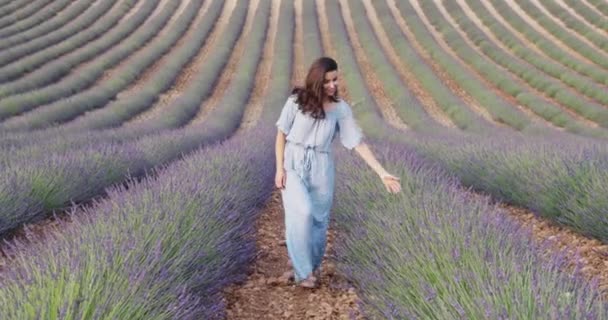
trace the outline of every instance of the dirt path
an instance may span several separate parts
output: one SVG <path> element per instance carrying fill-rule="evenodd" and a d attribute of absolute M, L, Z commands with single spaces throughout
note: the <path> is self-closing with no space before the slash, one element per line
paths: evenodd
<path fill-rule="evenodd" d="M 559 17 L 557 17 L 551 12 L 538 0 L 529 0 L 532 4 L 536 6 L 542 13 L 554 22 L 561 26 L 569 34 L 577 38 L 595 50 L 600 55 L 604 55 L 608 60 L 608 57 L 602 49 L 598 47 L 591 41 L 581 34 L 567 26 Z M 558 4 L 559 4 L 559 1 L 555 0 Z"/>
<path fill-rule="evenodd" d="M 245 110 L 242 121 L 235 134 L 240 134 L 241 130 L 246 130 L 255 126 L 261 115 L 267 92 L 272 69 L 272 64 L 275 51 L 275 42 L 278 29 L 279 17 L 281 4 L 281 0 L 273 0 L 271 7 L 271 14 L 269 26 L 267 32 L 265 45 L 261 64 L 256 71 L 255 84 L 253 91 Z"/>
<path fill-rule="evenodd" d="M 366 14 L 379 41 L 385 53 L 402 80 L 412 91 L 421 102 L 428 114 L 436 121 L 445 127 L 456 128 L 456 126 L 437 104 L 434 98 L 426 91 L 413 73 L 409 69 L 405 67 L 390 41 L 381 23 L 378 18 L 376 10 L 372 4 L 371 0 L 364 0 L 363 3 L 366 9 Z"/>
<path fill-rule="evenodd" d="M 286 248 L 283 241 L 284 237 L 283 211 L 280 193 L 277 189 L 271 197 L 257 221 L 257 251 L 256 260 L 251 269 L 251 273 L 244 284 L 226 288 L 227 319 L 364 319 L 356 309 L 357 299 L 354 289 L 348 289 L 348 284 L 335 271 L 335 267 L 327 258 L 331 255 L 333 238 L 331 231 L 328 237 L 328 252 L 321 268 L 322 272 L 319 288 L 313 289 L 304 289 L 280 278 L 283 272 L 289 270 Z"/>
<path fill-rule="evenodd" d="M 523 20 L 527 22 L 529 26 L 542 35 L 547 39 L 566 52 L 573 56 L 590 64 L 595 65 L 595 63 L 576 51 L 571 48 L 566 44 L 546 30 L 531 16 L 526 13 L 517 3 L 517 1 L 511 0 L 505 0 L 517 15 L 519 15 Z"/>
<path fill-rule="evenodd" d="M 248 5 L 248 10 L 243 30 L 234 46 L 226 64 L 218 80 L 210 97 L 204 101 L 200 106 L 197 114 L 188 125 L 194 125 L 202 123 L 217 106 L 226 92 L 234 76 L 238 71 L 237 67 L 239 62 L 245 51 L 245 44 L 253 26 L 254 19 L 260 0 L 251 0 Z"/>
<path fill-rule="evenodd" d="M 370 62 L 368 60 L 364 50 L 361 45 L 352 18 L 348 1 L 340 0 L 340 6 L 350 42 L 355 52 L 355 56 L 357 63 L 361 69 L 363 78 L 364 78 L 370 92 L 376 101 L 382 115 L 389 125 L 401 130 L 407 130 L 408 126 L 403 121 L 397 114 L 393 103 L 384 90 L 384 86 L 378 78 L 374 69 Z"/>
<path fill-rule="evenodd" d="M 237 2 L 237 0 L 226 0 L 219 17 L 213 29 L 194 59 L 184 68 L 176 80 L 172 88 L 159 96 L 158 100 L 152 108 L 129 121 L 124 124 L 127 125 L 141 123 L 158 116 L 168 107 L 172 105 L 175 101 L 183 92 L 205 63 L 211 51 L 215 46 L 215 44 L 221 36 L 226 28 Z"/>

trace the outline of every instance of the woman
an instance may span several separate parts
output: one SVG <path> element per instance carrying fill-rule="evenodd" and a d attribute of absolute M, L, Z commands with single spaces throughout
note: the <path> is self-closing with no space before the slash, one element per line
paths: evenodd
<path fill-rule="evenodd" d="M 354 149 L 380 177 L 388 192 L 396 193 L 400 191 L 399 179 L 387 173 L 365 143 L 361 142 L 363 135 L 352 114 L 350 106 L 338 97 L 338 65 L 332 58 L 321 57 L 313 63 L 307 75 L 304 87 L 296 87 L 286 102 L 276 123 L 278 130 L 276 140 L 276 166 L 275 184 L 281 191 L 285 212 L 286 242 L 290 260 L 294 270 L 286 273 L 284 277 L 293 276 L 300 286 L 314 289 L 317 280 L 314 275 L 320 267 L 326 244 L 326 235 L 333 198 L 335 169 L 330 146 L 337 132 L 343 146 L 350 150 Z"/>

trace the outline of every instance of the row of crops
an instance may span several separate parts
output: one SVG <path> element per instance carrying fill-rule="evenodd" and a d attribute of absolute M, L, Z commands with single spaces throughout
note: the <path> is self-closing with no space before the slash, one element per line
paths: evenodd
<path fill-rule="evenodd" d="M 0 274 L 0 314 L 7 319 L 204 319 L 223 317 L 222 288 L 243 278 L 255 255 L 255 220 L 272 190 L 274 122 L 286 97 L 295 68 L 308 65 L 315 57 L 331 54 L 338 59 L 347 98 L 370 144 L 389 171 L 401 177 L 403 193 L 389 196 L 372 173 L 354 154 L 338 150 L 338 178 L 334 222 L 339 235 L 335 245 L 339 269 L 357 288 L 369 318 L 474 319 L 608 318 L 608 306 L 604 299 L 608 284 L 590 279 L 561 252 L 546 254 L 548 245 L 534 241 L 531 233 L 503 213 L 493 201 L 502 201 L 525 208 L 581 234 L 608 243 L 606 118 L 607 57 L 605 23 L 608 13 L 603 1 L 522 1 L 466 0 L 454 1 L 301 1 L 301 30 L 296 30 L 294 2 L 282 0 L 86 1 L 0 0 L 0 231 L 2 235 L 60 211 L 69 212 L 70 220 L 42 235 L 26 231 L 28 242 L 13 241 L 2 250 L 11 257 Z M 255 99 L 264 109 L 254 129 L 238 130 Z M 409 130 L 390 128 L 380 111 L 390 107 Z M 438 114 L 430 115 L 428 99 L 421 99 L 420 90 L 431 98 Z M 304 43 L 296 44 L 296 32 L 302 32 Z M 218 97 L 211 110 L 207 100 Z M 175 98 L 162 97 L 173 89 Z M 219 89 L 220 79 L 231 79 Z M 269 75 L 261 66 L 270 63 Z M 244 46 L 242 55 L 232 50 Z M 374 77 L 364 74 L 371 67 Z"/>

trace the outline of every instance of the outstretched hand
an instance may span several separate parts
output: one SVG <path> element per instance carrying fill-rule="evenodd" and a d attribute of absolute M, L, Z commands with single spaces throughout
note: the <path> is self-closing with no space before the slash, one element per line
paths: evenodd
<path fill-rule="evenodd" d="M 396 193 L 400 192 L 401 189 L 400 180 L 399 178 L 389 174 L 386 174 L 381 177 L 386 189 L 389 193 Z"/>

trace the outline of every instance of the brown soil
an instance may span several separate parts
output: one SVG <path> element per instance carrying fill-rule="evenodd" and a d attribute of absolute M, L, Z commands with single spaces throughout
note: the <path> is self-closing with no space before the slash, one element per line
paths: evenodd
<path fill-rule="evenodd" d="M 608 298 L 608 245 L 602 243 L 598 240 L 584 236 L 564 227 L 559 226 L 547 219 L 537 217 L 530 211 L 524 208 L 520 208 L 502 204 L 501 206 L 507 213 L 525 226 L 531 228 L 535 239 L 539 241 L 549 240 L 552 244 L 549 253 L 559 250 L 566 250 L 570 266 L 569 271 L 573 271 L 574 266 L 577 260 L 576 252 L 578 251 L 579 255 L 578 259 L 582 266 L 581 271 L 589 280 L 594 277 L 598 277 L 600 289 L 603 291 L 604 296 Z"/>
<path fill-rule="evenodd" d="M 531 42 L 523 35 L 519 31 L 515 29 L 499 14 L 494 6 L 487 0 L 480 0 L 481 4 L 485 7 L 495 20 L 496 20 L 504 27 L 515 37 L 523 43 L 527 44 L 529 49 L 533 50 L 537 54 L 548 60 L 552 60 L 557 63 L 562 64 L 564 67 L 569 68 L 567 65 L 564 65 L 559 61 L 555 60 L 544 53 L 544 51 Z M 594 82 L 599 86 L 608 89 L 608 87 L 601 83 L 596 82 L 595 80 L 582 73 L 577 73 L 582 77 L 587 78 L 589 81 Z M 569 69 L 575 72 L 579 72 L 575 70 Z M 465 12 L 467 9 L 465 6 Z M 572 59 L 576 59 L 574 56 Z M 583 63 L 587 63 L 585 62 L 581 61 Z"/>
<path fill-rule="evenodd" d="M 403 121 L 397 114 L 393 103 L 384 90 L 382 82 L 379 80 L 373 67 L 368 60 L 357 35 L 351 15 L 350 8 L 347 1 L 340 0 L 340 5 L 342 14 L 350 41 L 355 52 L 355 55 L 357 62 L 361 69 L 363 77 L 378 106 L 383 118 L 392 126 L 401 130 L 407 130 L 408 126 Z"/>
<path fill-rule="evenodd" d="M 229 86 L 234 75 L 238 72 L 237 67 L 239 62 L 245 51 L 245 44 L 252 28 L 256 11 L 260 0 L 251 0 L 248 6 L 248 10 L 243 30 L 234 46 L 229 58 L 215 87 L 211 96 L 202 103 L 198 113 L 189 125 L 195 125 L 203 122 L 216 107 L 219 102 L 224 96 Z"/>
<path fill-rule="evenodd" d="M 400 58 L 393 47 L 384 29 L 370 0 L 364 0 L 363 3 L 365 5 L 367 16 L 384 51 L 391 63 L 398 73 L 402 80 L 421 102 L 428 114 L 436 121 L 442 125 L 451 128 L 457 128 L 452 121 L 440 108 L 431 94 L 426 91 L 413 73 L 402 63 Z"/>
<path fill-rule="evenodd" d="M 505 46 L 502 41 L 497 38 L 494 34 L 478 17 L 475 13 L 468 5 L 465 0 L 455 0 L 462 8 L 467 18 L 473 22 L 488 38 L 493 43 L 504 51 L 505 53 L 518 62 L 524 65 L 528 68 L 535 69 L 542 73 L 547 77 L 557 81 L 565 87 L 569 88 L 571 94 L 576 95 L 585 100 L 591 103 L 600 103 L 591 97 L 588 97 L 585 93 L 579 92 L 577 88 L 573 87 L 566 83 L 562 82 L 562 80 L 547 73 L 525 60 L 513 54 L 511 49 Z M 552 59 L 544 55 L 542 55 L 545 59 L 552 60 Z M 459 32 L 464 35 L 465 33 L 459 29 Z M 458 24 L 453 27 L 459 28 Z M 530 46 L 531 48 L 535 48 L 534 46 Z"/>
<path fill-rule="evenodd" d="M 126 123 L 127 125 L 135 123 L 140 123 L 158 116 L 180 96 L 194 77 L 198 74 L 205 63 L 211 50 L 214 48 L 217 41 L 221 36 L 226 28 L 236 4 L 236 0 L 227 0 L 224 4 L 221 14 L 209 36 L 193 60 L 185 67 L 176 80 L 172 88 L 159 96 L 158 100 L 151 109 L 143 113 Z"/>
<path fill-rule="evenodd" d="M 106 81 L 115 77 L 115 74 L 123 70 L 124 66 L 130 63 L 132 57 L 137 57 L 136 53 L 146 49 L 151 43 L 154 43 L 153 39 L 136 51 L 136 52 L 120 62 L 119 64 L 112 68 L 105 71 L 103 76 L 97 82 Z M 170 30 L 172 25 L 177 19 L 181 13 L 187 5 L 189 1 L 183 1 L 180 6 L 164 27 L 156 36 L 156 39 L 160 39 Z M 157 7 L 148 18 L 140 28 L 146 28 L 145 23 L 149 21 L 162 12 L 164 8 L 169 2 L 169 0 L 161 0 Z M 140 1 L 137 6 L 140 6 L 144 1 Z M 131 11 L 129 17 L 136 12 Z M 128 17 L 125 17 L 125 21 L 128 18 Z M 122 41 L 128 40 L 128 38 Z"/>
<path fill-rule="evenodd" d="M 414 34 L 411 32 L 399 10 L 396 6 L 395 0 L 387 0 L 388 5 L 397 23 L 403 32 L 426 63 L 432 68 L 434 72 L 443 82 L 446 86 L 469 106 L 471 110 L 492 124 L 499 126 L 505 126 L 505 125 L 494 120 L 487 110 L 479 105 L 476 100 L 460 87 L 442 67 L 434 61 L 422 46 L 418 42 Z M 438 40 L 438 42 L 442 49 L 458 59 L 445 44 Z M 431 33 L 436 37 L 436 33 L 433 28 L 429 28 L 425 16 L 421 16 L 421 18 Z M 416 8 L 418 4 L 417 2 L 412 2 L 412 6 Z"/>
<path fill-rule="evenodd" d="M 268 87 L 272 69 L 272 65 L 275 48 L 275 41 L 278 30 L 278 26 L 281 3 L 281 0 L 273 0 L 271 7 L 271 13 L 269 27 L 267 31 L 266 40 L 261 65 L 258 67 L 255 79 L 255 85 L 250 100 L 245 109 L 240 127 L 237 130 L 236 134 L 240 134 L 240 131 L 252 128 L 256 124 L 260 117 L 262 112 L 264 101 Z"/>
<path fill-rule="evenodd" d="M 528 23 L 528 25 L 541 34 L 547 39 L 566 52 L 573 56 L 590 64 L 595 65 L 595 63 L 576 51 L 574 50 L 557 38 L 550 33 L 531 16 L 526 13 L 517 3 L 517 1 L 511 0 L 504 0 L 507 2 L 517 15 L 519 15 L 522 19 Z"/>
<path fill-rule="evenodd" d="M 595 45 L 595 44 L 584 36 L 580 34 L 575 30 L 571 29 L 563 22 L 546 8 L 540 1 L 536 0 L 528 0 L 533 4 L 546 16 L 553 21 L 559 25 L 571 35 L 577 38 L 594 49 L 600 54 L 604 54 L 603 50 Z M 559 1 L 556 0 L 556 4 L 557 2 L 559 5 Z M 608 59 L 608 55 L 606 58 Z"/>
<path fill-rule="evenodd" d="M 257 251 L 256 260 L 245 283 L 227 288 L 225 298 L 227 306 L 227 319 L 364 319 L 357 309 L 357 297 L 354 289 L 350 287 L 346 281 L 337 274 L 335 266 L 328 258 L 331 254 L 333 238 L 331 231 L 328 237 L 328 249 L 321 270 L 320 285 L 314 289 L 308 289 L 297 286 L 292 282 L 281 278 L 282 273 L 290 269 L 288 263 L 287 252 L 284 242 L 284 236 L 283 211 L 280 192 L 276 189 L 257 222 Z"/>
<path fill-rule="evenodd" d="M 444 43 L 443 39 L 430 24 L 424 15 L 419 16 L 440 47 L 448 54 L 456 60 L 460 62 L 465 69 L 480 82 L 493 91 L 497 95 L 516 107 L 528 116 L 532 121 L 545 124 L 558 130 L 563 130 L 533 112 L 529 109 L 519 104 L 515 98 L 505 93 L 474 70 Z M 425 61 L 450 89 L 469 105 L 475 100 L 467 92 L 460 88 L 456 82 L 440 67 L 417 41 L 416 37 L 409 29 L 395 4 L 395 0 L 387 0 L 393 15 L 403 31 Z"/>

